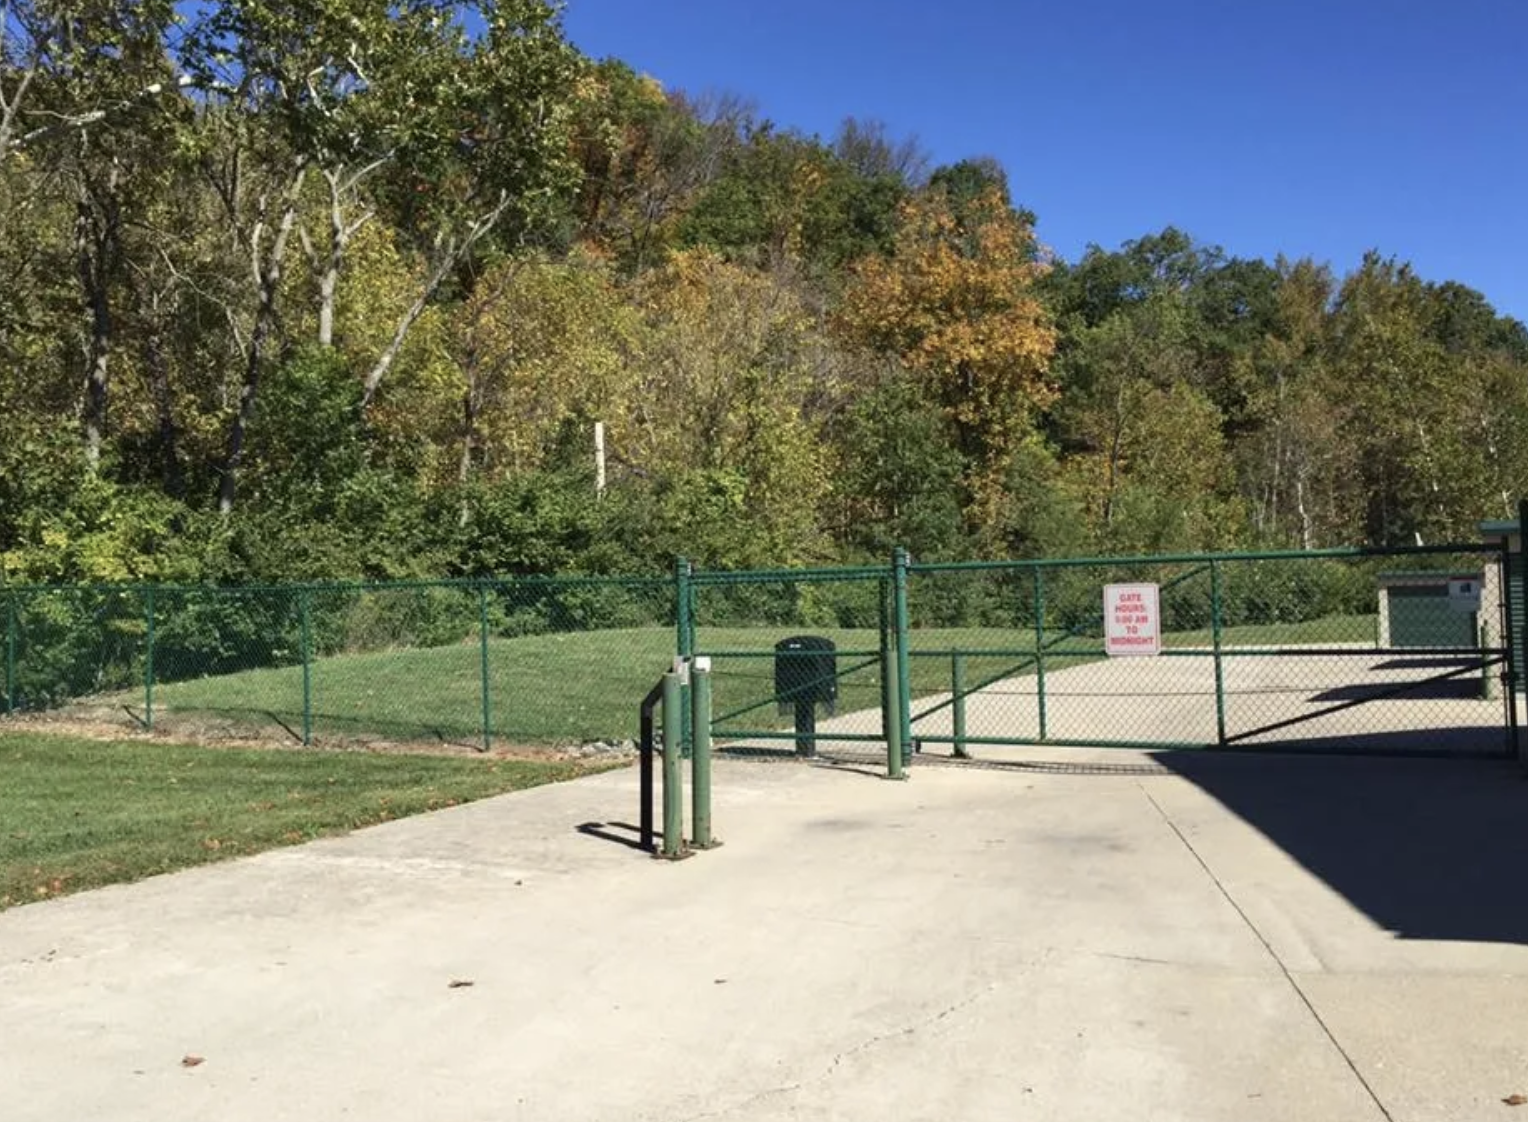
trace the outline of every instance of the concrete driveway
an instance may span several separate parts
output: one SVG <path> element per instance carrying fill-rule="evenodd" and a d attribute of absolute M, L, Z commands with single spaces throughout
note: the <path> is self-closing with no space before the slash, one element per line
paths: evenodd
<path fill-rule="evenodd" d="M 1476 761 L 1172 756 L 1049 751 L 1003 767 L 918 766 L 905 784 L 846 766 L 721 761 L 717 768 L 717 850 L 674 865 L 655 861 L 618 842 L 636 815 L 633 770 L 522 792 L 310 845 L 0 913 L 0 1117 L 7 1122 L 321 1120 L 899 1120 L 1458 1120 L 1514 1117 L 1502 1099 L 1528 1091 L 1528 913 L 1520 875 L 1528 863 L 1528 786 L 1511 765 Z"/>

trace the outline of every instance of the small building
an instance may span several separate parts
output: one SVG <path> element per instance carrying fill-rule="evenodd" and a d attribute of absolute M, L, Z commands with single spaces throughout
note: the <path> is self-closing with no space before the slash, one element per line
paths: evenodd
<path fill-rule="evenodd" d="M 1481 596 L 1486 573 L 1478 571 L 1428 571 L 1386 572 L 1378 574 L 1378 639 L 1380 647 L 1474 649 L 1480 645 L 1482 636 L 1479 627 Z"/>

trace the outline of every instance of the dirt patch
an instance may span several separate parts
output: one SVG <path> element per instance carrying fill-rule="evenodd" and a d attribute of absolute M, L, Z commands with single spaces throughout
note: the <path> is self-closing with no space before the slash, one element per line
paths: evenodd
<path fill-rule="evenodd" d="M 265 732 L 246 724 L 172 716 L 156 716 L 154 728 L 150 731 L 138 715 L 128 710 L 95 709 L 87 710 L 61 710 L 12 715 L 0 719 L 0 731 L 68 735 L 104 741 L 124 741 L 192 744 L 209 748 L 240 748 L 279 751 L 311 751 L 425 755 L 496 759 L 572 762 L 598 769 L 634 760 L 635 748 L 627 743 L 597 742 L 593 744 L 535 745 L 496 743 L 485 752 L 481 745 L 435 738 L 407 739 L 353 736 L 315 736 L 311 745 L 302 745 L 300 737 L 278 725 Z"/>

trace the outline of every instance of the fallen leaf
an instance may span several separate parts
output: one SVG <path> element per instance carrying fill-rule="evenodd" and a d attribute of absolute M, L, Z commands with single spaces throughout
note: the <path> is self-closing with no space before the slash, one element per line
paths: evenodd
<path fill-rule="evenodd" d="M 1520 1106 L 1528 1104 L 1528 1097 L 1520 1093 L 1515 1093 L 1501 1100 L 1503 1103 L 1510 1106 Z"/>
<path fill-rule="evenodd" d="M 193 1054 L 185 1054 L 180 1061 L 182 1067 L 190 1068 L 198 1066 L 205 1062 L 205 1058 L 201 1056 Z"/>
<path fill-rule="evenodd" d="M 457 988 L 470 987 L 475 984 L 473 980 L 457 979 L 453 979 L 448 983 L 448 988 Z"/>

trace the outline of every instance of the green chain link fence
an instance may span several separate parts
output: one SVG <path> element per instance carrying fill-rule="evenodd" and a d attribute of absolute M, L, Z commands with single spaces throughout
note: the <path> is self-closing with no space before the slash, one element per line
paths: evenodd
<path fill-rule="evenodd" d="M 674 582 L 660 578 L 561 578 L 376 584 L 325 584 L 259 587 L 116 586 L 0 588 L 5 628 L 5 712 L 39 712 L 209 737 L 291 738 L 306 743 L 558 744 L 630 738 L 635 699 L 673 659 Z"/>
<path fill-rule="evenodd" d="M 5 634 L 4 711 L 128 723 L 173 734 L 363 744 L 558 745 L 633 738 L 637 703 L 677 655 L 711 658 L 715 741 L 719 748 L 883 754 L 893 776 L 917 753 L 961 757 L 1032 744 L 1161 747 L 1253 746 L 1458 751 L 1505 751 L 1516 731 L 1509 654 L 1522 613 L 1498 547 L 1482 546 L 955 564 L 913 564 L 900 551 L 890 565 L 801 571 L 695 572 L 682 560 L 671 578 L 556 578 L 256 587 L 110 586 L 0 588 Z M 1106 588 L 1154 586 L 1160 651 L 1155 657 L 1110 657 L 1105 636 Z"/>
<path fill-rule="evenodd" d="M 1426 548 L 909 566 L 910 650 L 913 703 L 907 724 L 917 747 L 963 756 L 978 746 L 1040 743 L 1105 747 L 1220 747 L 1260 745 L 1294 749 L 1506 752 L 1516 715 L 1499 686 L 1509 667 L 1512 619 L 1502 551 L 1494 546 Z M 1155 657 L 1111 657 L 1105 624 L 1111 585 L 1155 589 L 1150 628 L 1157 636 Z"/>

